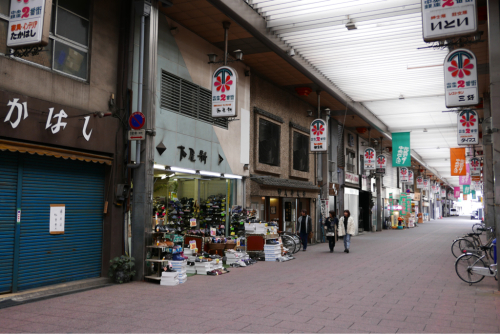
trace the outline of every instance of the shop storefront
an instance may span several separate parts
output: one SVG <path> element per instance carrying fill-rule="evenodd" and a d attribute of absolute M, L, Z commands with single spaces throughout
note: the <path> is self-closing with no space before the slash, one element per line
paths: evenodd
<path fill-rule="evenodd" d="M 7 113 L 0 115 L 5 122 L 0 122 L 0 171 L 2 178 L 0 185 L 0 287 L 0 293 L 14 292 L 64 282 L 102 276 L 103 256 L 108 261 L 109 244 L 111 221 L 111 205 L 107 206 L 110 187 L 109 179 L 115 146 L 114 137 L 118 123 L 112 119 L 96 119 L 84 111 L 0 90 L 0 103 L 7 107 Z M 118 232 L 124 216 L 115 215 L 119 219 Z M 108 135 L 109 129 L 113 129 L 112 141 Z"/>
<path fill-rule="evenodd" d="M 359 226 L 359 211 L 360 205 L 359 200 L 360 198 L 359 194 L 360 194 L 359 186 L 360 182 L 359 175 L 346 172 L 345 175 L 344 201 L 344 210 L 349 210 L 350 214 L 354 221 L 355 225 L 356 236 L 358 233 L 358 229 L 362 226 Z M 344 213 L 339 213 L 340 218 Z"/>

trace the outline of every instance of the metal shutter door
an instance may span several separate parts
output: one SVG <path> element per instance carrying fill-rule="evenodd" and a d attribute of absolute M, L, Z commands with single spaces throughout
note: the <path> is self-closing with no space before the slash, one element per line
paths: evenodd
<path fill-rule="evenodd" d="M 68 160 L 57 158 L 34 155 L 24 155 L 24 163 L 22 193 L 22 212 L 18 288 L 22 290 L 52 284 L 100 276 L 101 271 L 102 226 L 103 218 L 104 183 L 104 166 L 99 164 Z M 66 208 L 65 221 L 65 233 L 61 235 L 49 235 L 49 222 L 50 204 L 65 204 Z"/>
<path fill-rule="evenodd" d="M 16 216 L 17 182 L 18 182 L 18 153 L 4 152 L 0 151 L 0 241 L 0 293 L 11 291 L 12 287 L 13 265 Z"/>

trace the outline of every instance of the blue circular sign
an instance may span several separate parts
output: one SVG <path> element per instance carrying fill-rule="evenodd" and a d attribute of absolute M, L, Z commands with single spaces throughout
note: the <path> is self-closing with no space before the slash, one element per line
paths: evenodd
<path fill-rule="evenodd" d="M 135 112 L 130 116 L 129 120 L 129 124 L 131 128 L 135 130 L 139 130 L 142 129 L 145 124 L 145 117 L 143 113 L 141 112 Z"/>

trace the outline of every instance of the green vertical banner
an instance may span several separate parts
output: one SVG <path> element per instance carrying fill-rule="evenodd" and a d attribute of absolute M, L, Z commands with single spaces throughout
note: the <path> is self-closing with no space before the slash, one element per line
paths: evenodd
<path fill-rule="evenodd" d="M 410 151 L 411 153 L 410 144 L 410 132 L 402 132 L 398 133 L 392 133 L 392 160 L 393 167 L 411 167 L 411 158 Z"/>
<path fill-rule="evenodd" d="M 475 200 L 476 198 L 476 191 L 474 190 L 471 191 L 472 197 L 472 199 Z"/>
<path fill-rule="evenodd" d="M 464 185 L 462 186 L 463 188 L 463 194 L 465 195 L 469 195 L 470 193 L 470 185 Z"/>

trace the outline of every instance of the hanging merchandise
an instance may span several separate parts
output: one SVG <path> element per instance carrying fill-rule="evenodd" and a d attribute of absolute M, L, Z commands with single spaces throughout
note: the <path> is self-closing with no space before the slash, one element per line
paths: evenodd
<path fill-rule="evenodd" d="M 460 187 L 454 187 L 454 195 L 455 199 L 461 198 L 460 197 L 461 190 Z"/>
<path fill-rule="evenodd" d="M 470 168 L 468 163 L 466 166 L 466 175 L 464 176 L 459 176 L 459 185 L 471 185 Z"/>
<path fill-rule="evenodd" d="M 446 107 L 460 107 L 477 105 L 479 102 L 478 89 L 477 60 L 474 53 L 466 49 L 457 49 L 450 52 L 446 57 L 444 63 L 444 81 Z"/>
<path fill-rule="evenodd" d="M 457 138 L 458 145 L 464 145 L 479 144 L 479 133 L 478 126 L 479 122 L 478 115 L 476 111 L 471 109 L 466 109 L 458 112 L 457 128 L 458 126 L 457 133 L 458 137 Z"/>
<path fill-rule="evenodd" d="M 401 167 L 400 170 L 400 181 L 405 183 L 409 181 L 408 170 L 409 169 L 405 167 Z"/>
<path fill-rule="evenodd" d="M 376 168 L 375 150 L 372 148 L 366 148 L 364 151 L 364 170 L 375 170 Z"/>
<path fill-rule="evenodd" d="M 417 189 L 421 189 L 424 188 L 424 178 L 422 176 L 418 176 L 416 180 L 417 184 Z"/>
<path fill-rule="evenodd" d="M 450 156 L 451 172 L 451 176 L 465 176 L 467 172 L 465 166 L 466 162 L 465 155 L 465 148 L 450 148 Z"/>
<path fill-rule="evenodd" d="M 470 159 L 470 175 L 473 176 L 480 176 L 481 172 L 480 161 L 480 159 L 475 157 Z"/>
<path fill-rule="evenodd" d="M 376 173 L 385 174 L 386 167 L 387 165 L 387 158 L 384 154 L 380 154 L 377 156 L 376 165 Z"/>
<path fill-rule="evenodd" d="M 410 132 L 403 132 L 399 133 L 392 133 L 392 141 L 393 167 L 411 167 L 411 159 L 410 152 L 411 154 L 410 143 Z"/>

